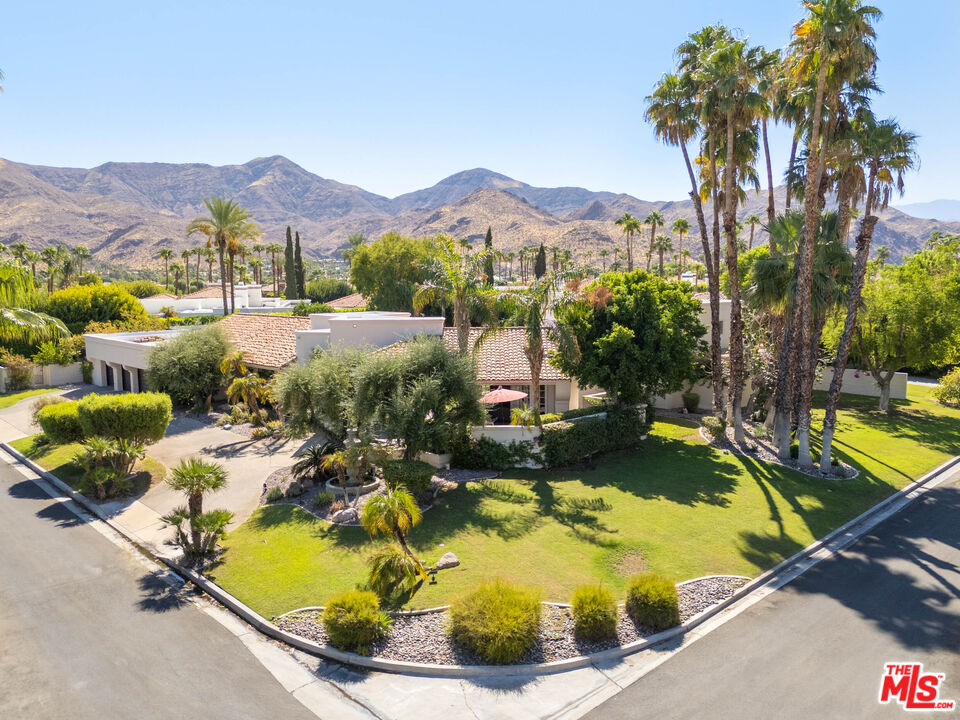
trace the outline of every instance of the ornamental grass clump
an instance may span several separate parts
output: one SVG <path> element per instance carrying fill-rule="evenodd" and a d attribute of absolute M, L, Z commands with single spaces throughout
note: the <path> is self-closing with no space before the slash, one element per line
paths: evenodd
<path fill-rule="evenodd" d="M 497 579 L 483 584 L 470 593 L 457 600 L 449 610 L 450 632 L 455 642 L 474 653 L 485 662 L 493 664 L 503 664 L 517 662 L 537 641 L 541 611 L 539 591 Z"/>
<path fill-rule="evenodd" d="M 574 591 L 571 608 L 577 637 L 585 640 L 598 641 L 616 637 L 617 615 L 617 605 L 611 592 L 603 586 L 588 585 L 579 587 Z"/>
<path fill-rule="evenodd" d="M 643 573 L 632 577 L 628 582 L 626 605 L 626 612 L 635 622 L 655 630 L 663 630 L 678 625 L 680 620 L 678 595 L 674 583 L 667 579 L 653 573 Z"/>
<path fill-rule="evenodd" d="M 380 608 L 377 596 L 374 592 L 353 590 L 334 597 L 327 605 L 322 616 L 323 625 L 330 642 L 334 647 L 368 656 L 371 644 L 387 635 L 392 625 L 392 620 Z"/>

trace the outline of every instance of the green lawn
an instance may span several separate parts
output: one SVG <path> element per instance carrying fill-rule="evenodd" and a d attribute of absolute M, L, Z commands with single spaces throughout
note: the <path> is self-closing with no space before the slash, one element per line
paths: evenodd
<path fill-rule="evenodd" d="M 43 445 L 37 446 L 36 441 L 42 434 L 38 434 L 9 442 L 12 447 L 54 475 L 75 490 L 80 490 L 82 475 L 80 467 L 73 462 L 73 458 L 82 447 L 80 443 L 73 443 L 62 445 Z M 166 475 L 166 467 L 158 461 L 148 456 L 135 465 L 136 473 L 133 478 L 133 495 L 141 495 L 153 485 L 163 480 Z"/>
<path fill-rule="evenodd" d="M 857 480 L 821 481 L 777 466 L 715 451 L 703 443 L 690 423 L 658 421 L 640 451 L 607 456 L 596 469 L 512 472 L 503 480 L 464 486 L 445 496 L 444 504 L 428 511 L 410 538 L 415 550 L 425 562 L 435 562 L 443 552 L 452 551 L 462 560 L 459 568 L 440 572 L 438 585 L 426 585 L 413 599 L 412 607 L 438 605 L 485 578 L 499 575 L 542 587 L 546 599 L 566 601 L 577 584 L 600 581 L 621 593 L 627 576 L 645 568 L 679 581 L 715 572 L 754 575 L 785 558 L 960 451 L 960 410 L 943 408 L 931 400 L 928 388 L 909 386 L 910 400 L 897 402 L 894 416 L 878 414 L 875 400 L 845 396 L 838 426 L 837 451 L 862 471 Z M 210 574 L 217 582 L 259 612 L 269 617 L 300 606 L 323 604 L 331 595 L 364 582 L 366 559 L 374 545 L 360 528 L 333 527 L 290 505 L 263 507 L 227 538 L 224 559 Z"/>
<path fill-rule="evenodd" d="M 29 398 L 54 392 L 51 388 L 37 388 L 18 392 L 0 394 L 0 409 L 4 409 L 10 407 L 20 401 Z"/>

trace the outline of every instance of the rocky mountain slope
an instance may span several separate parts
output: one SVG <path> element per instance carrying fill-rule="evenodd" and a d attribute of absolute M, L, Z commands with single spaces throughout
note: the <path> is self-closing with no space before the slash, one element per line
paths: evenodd
<path fill-rule="evenodd" d="M 101 259 L 134 264 L 156 262 L 156 250 L 166 245 L 180 250 L 200 242 L 183 234 L 188 220 L 204 212 L 203 199 L 215 194 L 232 197 L 249 208 L 264 230 L 264 242 L 281 242 L 286 224 L 300 231 L 307 254 L 326 255 L 342 247 L 348 234 L 358 232 L 372 238 L 391 230 L 418 236 L 442 233 L 479 241 L 491 226 L 497 247 L 506 250 L 543 243 L 573 250 L 580 257 L 595 256 L 602 249 L 624 248 L 624 241 L 614 220 L 626 211 L 643 218 L 653 209 L 659 210 L 669 223 L 680 216 L 695 221 L 691 200 L 653 202 L 611 192 L 596 192 L 577 187 L 539 188 L 480 168 L 457 173 L 428 188 L 390 198 L 315 175 L 280 155 L 222 167 L 201 164 L 109 163 L 90 169 L 41 167 L 0 160 L 0 242 L 23 242 L 35 248 L 53 243 L 84 244 Z M 913 217 L 890 208 L 878 223 L 875 244 L 889 244 L 894 260 L 922 246 L 932 229 L 960 233 L 960 222 L 941 222 Z M 750 194 L 739 215 L 765 215 L 765 196 Z M 696 233 L 683 242 L 696 254 L 700 243 Z M 777 189 L 777 208 L 784 208 L 783 190 Z M 645 232 L 637 241 L 644 248 L 650 239 Z M 755 242 L 764 242 L 759 227 Z"/>

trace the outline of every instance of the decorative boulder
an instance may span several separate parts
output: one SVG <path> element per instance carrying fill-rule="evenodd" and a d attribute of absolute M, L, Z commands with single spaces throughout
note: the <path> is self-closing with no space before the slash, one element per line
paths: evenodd
<path fill-rule="evenodd" d="M 357 521 L 358 517 L 356 509 L 352 507 L 347 507 L 332 514 L 331 521 L 335 523 L 351 523 Z"/>
<path fill-rule="evenodd" d="M 457 556 L 451 552 L 446 552 L 438 561 L 435 566 L 436 571 L 455 567 L 460 565 L 460 562 Z"/>

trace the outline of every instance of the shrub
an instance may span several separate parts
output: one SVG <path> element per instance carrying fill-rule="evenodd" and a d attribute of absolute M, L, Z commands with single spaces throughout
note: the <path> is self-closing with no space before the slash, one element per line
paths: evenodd
<path fill-rule="evenodd" d="M 562 414 L 558 413 L 545 413 L 540 415 L 540 422 L 544 425 L 554 423 L 563 420 Z"/>
<path fill-rule="evenodd" d="M 578 636 L 586 640 L 600 640 L 615 637 L 618 618 L 616 603 L 610 591 L 602 586 L 587 585 L 579 587 L 574 591 L 571 609 L 575 625 L 575 631 Z"/>
<path fill-rule="evenodd" d="M 331 492 L 325 491 L 319 491 L 314 499 L 314 505 L 317 507 L 326 507 L 331 505 L 334 500 L 334 496 Z"/>
<path fill-rule="evenodd" d="M 309 303 L 305 301 L 299 301 L 293 308 L 291 314 L 294 316 L 308 316 L 314 313 L 327 313 L 334 312 L 334 309 L 328 305 L 320 303 Z"/>
<path fill-rule="evenodd" d="M 34 423 L 38 423 L 38 414 L 45 406 L 67 402 L 67 400 L 61 396 L 52 394 L 43 395 L 35 399 L 31 405 L 31 416 Z"/>
<path fill-rule="evenodd" d="M 229 351 L 229 344 L 221 329 L 215 326 L 208 326 L 184 331 L 159 345 L 152 353 L 149 360 L 148 381 L 152 389 L 169 394 L 178 404 L 208 407 L 213 395 L 223 386 L 224 378 L 220 370 L 221 361 Z"/>
<path fill-rule="evenodd" d="M 327 277 L 321 277 L 310 281 L 305 285 L 306 296 L 317 303 L 325 303 L 335 299 L 349 295 L 354 293 L 354 288 L 349 282 L 337 278 Z"/>
<path fill-rule="evenodd" d="M 1 361 L 5 369 L 6 385 L 6 391 L 18 391 L 28 388 L 32 382 L 34 366 L 32 362 L 27 358 L 21 355 L 14 353 L 5 352 Z"/>
<path fill-rule="evenodd" d="M 81 441 L 84 437 L 84 432 L 80 421 L 78 409 L 79 402 L 74 401 L 47 405 L 39 410 L 37 414 L 37 421 L 48 438 L 55 444 L 64 444 Z"/>
<path fill-rule="evenodd" d="M 462 436 L 453 442 L 451 448 L 453 456 L 452 464 L 457 467 L 468 469 L 489 469 L 502 470 L 519 466 L 528 460 L 539 457 L 533 444 L 528 441 L 513 441 L 508 445 L 503 445 L 489 438 L 483 437 L 476 439 L 466 436 Z"/>
<path fill-rule="evenodd" d="M 700 400 L 700 394 L 693 392 L 686 392 L 681 394 L 684 407 L 689 413 L 693 413 L 698 412 Z"/>
<path fill-rule="evenodd" d="M 431 480 L 435 471 L 431 465 L 422 461 L 397 459 L 387 462 L 382 468 L 385 481 L 392 487 L 399 485 L 405 487 L 414 497 L 418 497 L 426 492 L 429 488 Z"/>
<path fill-rule="evenodd" d="M 653 573 L 644 573 L 630 578 L 627 589 L 626 611 L 635 622 L 655 630 L 663 630 L 680 624 L 679 603 L 675 585 L 669 580 Z"/>
<path fill-rule="evenodd" d="M 587 418 L 574 422 L 564 421 L 542 428 L 540 439 L 544 462 L 549 467 L 569 465 L 596 454 L 635 447 L 646 430 L 647 426 L 641 414 L 634 408 L 618 408 L 607 411 L 606 418 Z"/>
<path fill-rule="evenodd" d="M 331 513 L 335 513 L 346 508 L 345 500 L 341 499 L 335 499 L 330 505 L 329 509 Z"/>
<path fill-rule="evenodd" d="M 960 404 L 960 367 L 958 366 L 941 378 L 939 386 L 934 390 L 933 394 L 936 400 L 942 404 L 949 404 L 956 405 Z"/>
<path fill-rule="evenodd" d="M 561 413 L 561 419 L 566 420 L 607 412 L 615 408 L 615 405 L 605 404 L 598 404 L 585 407 L 568 410 Z"/>
<path fill-rule="evenodd" d="M 702 424 L 711 438 L 717 442 L 723 442 L 726 438 L 726 420 L 712 416 L 707 416 L 702 419 Z"/>
<path fill-rule="evenodd" d="M 135 281 L 113 283 L 111 287 L 116 287 L 124 290 L 137 298 L 145 298 L 165 292 L 165 290 L 162 286 L 155 282 L 147 280 L 139 280 Z"/>
<path fill-rule="evenodd" d="M 539 591 L 497 579 L 483 584 L 470 593 L 455 601 L 449 610 L 450 632 L 456 642 L 473 652 L 485 662 L 497 664 L 516 662 L 537 640 L 541 610 Z"/>
<path fill-rule="evenodd" d="M 52 293 L 48 298 L 43 309 L 49 314 L 62 320 L 73 333 L 80 333 L 91 322 L 107 322 L 128 321 L 146 317 L 147 313 L 140 301 L 124 289 L 113 285 L 89 285 L 72 287 Z"/>
<path fill-rule="evenodd" d="M 374 592 L 354 590 L 339 595 L 330 600 L 323 613 L 322 618 L 323 625 L 330 642 L 334 647 L 364 655 L 368 654 L 370 645 L 387 634 L 392 624 L 392 620 L 380 610 L 377 596 Z"/>
<path fill-rule="evenodd" d="M 255 439 L 260 439 L 270 437 L 274 435 L 274 430 L 266 426 L 261 426 L 257 427 L 254 427 L 251 432 L 251 437 Z"/>
<path fill-rule="evenodd" d="M 286 497 L 299 497 L 303 492 L 303 488 L 301 484 L 297 481 L 293 481 L 286 489 Z"/>
<path fill-rule="evenodd" d="M 266 502 L 276 502 L 280 500 L 284 499 L 285 495 L 283 489 L 277 486 L 275 486 L 268 491 L 266 495 Z"/>
<path fill-rule="evenodd" d="M 121 438 L 143 443 L 158 441 L 163 437 L 172 418 L 170 397 L 162 393 L 150 392 L 115 395 L 89 395 L 78 401 L 79 418 L 85 437 L 99 436 L 113 438 Z"/>
<path fill-rule="evenodd" d="M 32 359 L 34 363 L 41 366 L 58 365 L 62 366 L 67 365 L 75 361 L 80 354 L 76 343 L 72 337 L 56 341 L 47 341 L 41 344 L 38 348 Z"/>

